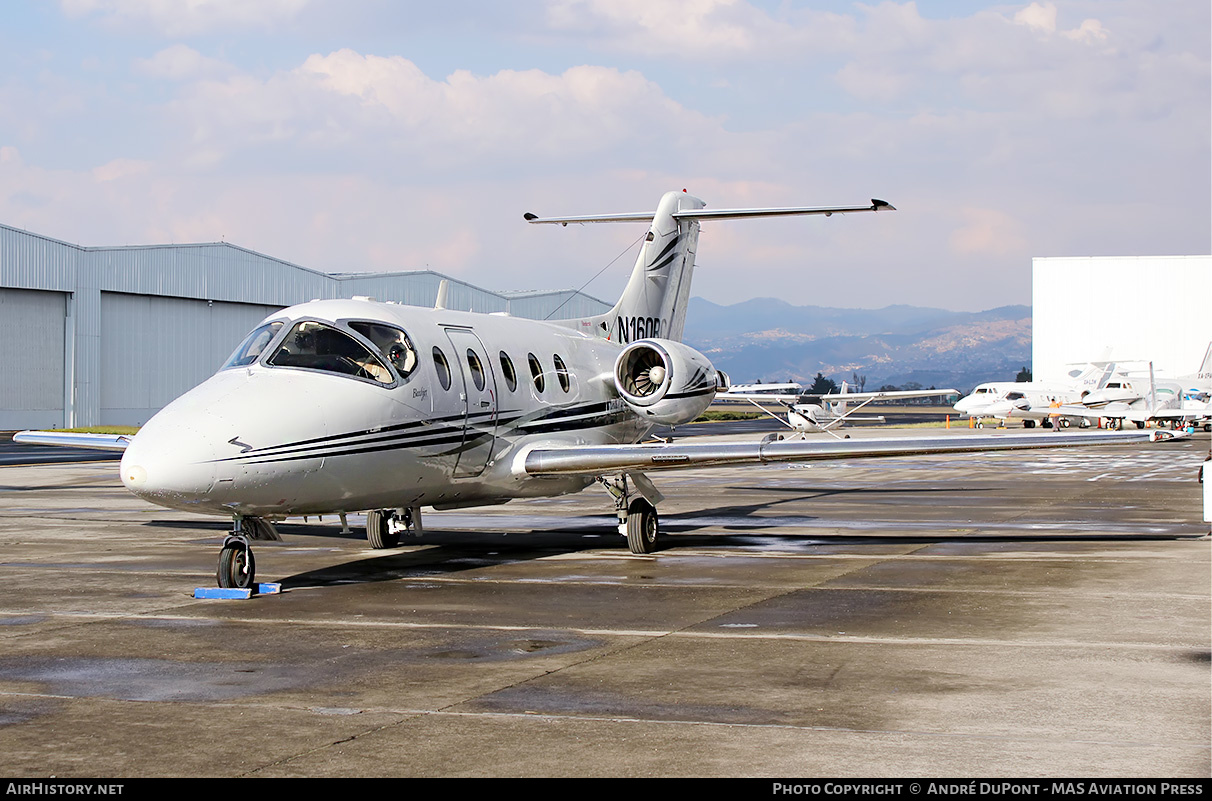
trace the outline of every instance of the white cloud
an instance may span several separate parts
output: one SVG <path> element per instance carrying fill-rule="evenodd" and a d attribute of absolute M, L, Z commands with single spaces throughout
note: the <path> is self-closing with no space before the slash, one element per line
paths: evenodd
<path fill-rule="evenodd" d="M 1100 21 L 1092 18 L 1085 19 L 1078 28 L 1067 30 L 1058 30 L 1058 10 L 1053 2 L 1034 2 L 1014 14 L 1013 19 L 1015 23 L 1027 26 L 1047 35 L 1057 34 L 1074 41 L 1089 43 L 1106 40 L 1109 32 L 1104 29 Z"/>
<path fill-rule="evenodd" d="M 93 178 L 99 182 L 107 182 L 138 175 L 148 172 L 152 168 L 152 164 L 146 160 L 123 159 L 116 159 L 107 163 L 94 168 L 91 172 Z"/>
<path fill-rule="evenodd" d="M 271 29 L 296 17 L 310 0 L 60 0 L 61 9 L 70 17 L 96 17 L 108 25 L 145 25 L 167 36 L 187 36 L 234 28 Z"/>
<path fill-rule="evenodd" d="M 997 209 L 968 207 L 959 209 L 959 215 L 964 222 L 963 226 L 954 230 L 950 237 L 950 248 L 960 256 L 968 257 L 975 256 L 979 257 L 1000 256 L 1029 252 L 1028 244 L 1022 232 L 1022 225 L 1009 214 Z"/>
<path fill-rule="evenodd" d="M 339 164 L 374 160 L 394 175 L 477 169 L 490 161 L 521 166 L 576 162 L 607 156 L 624 157 L 637 143 L 682 137 L 687 130 L 717 127 L 707 118 L 676 103 L 638 72 L 591 66 L 573 67 L 556 76 L 537 70 L 503 70 L 487 77 L 457 70 L 444 80 L 431 79 L 409 60 L 399 56 L 383 57 L 342 50 L 325 55 L 311 55 L 299 67 L 262 79 L 247 75 L 193 83 L 172 106 L 170 120 L 185 127 L 191 162 L 202 163 L 271 145 L 282 158 L 284 146 L 291 155 Z"/>
<path fill-rule="evenodd" d="M 585 38 L 598 45 L 612 49 L 656 55 L 691 56 L 713 60 L 729 60 L 741 57 L 768 58 L 798 49 L 822 49 L 831 51 L 852 38 L 853 20 L 850 16 L 809 10 L 796 11 L 793 19 L 778 19 L 742 0 L 698 0 L 688 3 L 677 0 L 552 0 L 547 7 L 547 22 L 552 30 Z"/>
<path fill-rule="evenodd" d="M 172 80 L 191 80 L 209 77 L 220 77 L 234 73 L 236 68 L 223 61 L 206 57 L 193 48 L 183 44 L 176 44 L 161 50 L 148 59 L 135 59 L 134 66 L 136 71 L 144 75 Z"/>
<path fill-rule="evenodd" d="M 1057 10 L 1055 5 L 1049 2 L 1043 3 L 1033 2 L 1028 6 L 1015 13 L 1013 18 L 1015 22 L 1036 29 L 1045 33 L 1055 33 L 1057 23 Z"/>

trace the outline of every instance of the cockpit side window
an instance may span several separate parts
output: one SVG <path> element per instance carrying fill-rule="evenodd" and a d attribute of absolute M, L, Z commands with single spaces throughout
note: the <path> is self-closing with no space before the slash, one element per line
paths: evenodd
<path fill-rule="evenodd" d="M 352 337 L 333 327 L 314 321 L 303 321 L 296 324 L 287 335 L 276 352 L 268 361 L 269 366 L 290 367 L 334 373 L 372 380 L 381 384 L 391 384 L 394 380 L 390 372 L 383 363 L 364 346 Z"/>
<path fill-rule="evenodd" d="M 284 325 L 282 321 L 273 321 L 256 328 L 246 337 L 220 369 L 251 365 L 255 362 Z"/>
<path fill-rule="evenodd" d="M 417 366 L 418 359 L 415 349 L 406 333 L 399 329 L 384 324 L 351 320 L 349 327 L 372 342 L 392 365 L 402 378 L 407 378 Z"/>

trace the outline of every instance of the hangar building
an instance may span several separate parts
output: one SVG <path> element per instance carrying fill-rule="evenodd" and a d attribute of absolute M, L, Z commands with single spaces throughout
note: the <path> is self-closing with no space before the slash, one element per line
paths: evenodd
<path fill-rule="evenodd" d="M 406 304 L 433 307 L 443 275 L 430 271 L 386 273 L 325 274 L 227 243 L 109 247 L 81 247 L 0 224 L 0 430 L 142 424 L 159 409 L 212 374 L 253 327 L 274 310 L 310 300 L 362 295 Z M 492 292 L 449 277 L 447 308 L 511 314 L 534 319 L 584 317 L 608 311 L 612 305 L 575 291 Z"/>
<path fill-rule="evenodd" d="M 1071 364 L 1105 360 L 1146 362 L 1152 361 L 1158 374 L 1172 377 L 1196 373 L 1212 339 L 1212 255 L 1188 256 L 1063 257 L 1033 258 L 1033 316 L 1032 363 L 1034 379 L 1064 381 Z"/>

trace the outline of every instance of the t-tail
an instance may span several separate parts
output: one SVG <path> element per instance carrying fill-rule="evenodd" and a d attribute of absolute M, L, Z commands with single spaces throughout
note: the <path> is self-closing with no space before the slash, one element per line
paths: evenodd
<path fill-rule="evenodd" d="M 896 210 L 883 200 L 872 200 L 870 205 L 829 207 L 797 207 L 754 209 L 708 209 L 703 201 L 684 192 L 666 192 L 654 213 L 632 213 L 559 217 L 541 217 L 527 213 L 525 220 L 534 223 L 648 222 L 650 226 L 623 294 L 611 312 L 570 322 L 610 340 L 625 343 L 640 339 L 655 338 L 678 341 L 682 338 L 696 255 L 700 221 L 775 216 L 839 214 L 857 212 Z"/>

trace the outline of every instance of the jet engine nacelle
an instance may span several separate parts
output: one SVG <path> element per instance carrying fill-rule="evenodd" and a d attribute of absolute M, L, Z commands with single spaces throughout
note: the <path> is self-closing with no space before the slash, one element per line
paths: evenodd
<path fill-rule="evenodd" d="M 693 420 L 709 407 L 719 389 L 728 387 L 727 375 L 717 371 L 706 357 L 692 348 L 676 341 L 656 339 L 646 339 L 631 343 L 617 358 L 614 371 L 615 386 L 621 398 L 642 418 L 668 425 L 677 425 Z"/>

